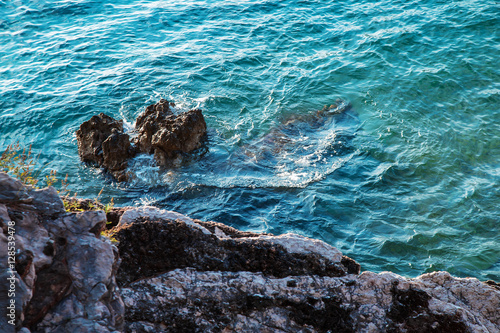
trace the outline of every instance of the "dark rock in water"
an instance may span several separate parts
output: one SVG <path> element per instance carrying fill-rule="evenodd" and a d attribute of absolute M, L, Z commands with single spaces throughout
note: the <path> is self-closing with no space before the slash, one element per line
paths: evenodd
<path fill-rule="evenodd" d="M 79 155 L 84 162 L 93 163 L 105 169 L 119 181 L 127 181 L 129 177 L 126 171 L 128 160 L 140 152 L 148 154 L 154 154 L 155 158 L 159 165 L 166 166 L 181 153 L 189 153 L 201 146 L 202 137 L 206 134 L 206 124 L 200 109 L 193 110 L 176 115 L 170 110 L 171 103 L 163 99 L 156 104 L 148 106 L 145 111 L 136 119 L 136 128 L 137 136 L 134 140 L 132 145 L 128 134 L 123 132 L 123 121 L 119 121 L 102 113 L 81 124 L 76 133 L 78 144 Z"/>
<path fill-rule="evenodd" d="M 136 130 L 139 134 L 135 140 L 137 146 L 141 152 L 149 154 L 153 153 L 152 144 L 152 136 L 159 130 L 161 126 L 160 124 L 168 117 L 173 116 L 173 113 L 170 109 L 168 101 L 161 99 L 157 104 L 149 105 L 144 112 L 137 117 L 135 126 Z"/>
<path fill-rule="evenodd" d="M 136 125 L 136 130 L 138 133 L 135 143 L 141 152 L 150 154 L 154 154 L 156 161 L 161 165 L 168 165 L 171 160 L 175 158 L 181 153 L 188 153 L 200 147 L 202 138 L 206 133 L 206 124 L 203 116 L 201 110 L 197 109 L 188 111 L 176 116 L 171 112 L 168 101 L 162 100 L 159 103 L 148 106 L 144 113 L 137 118 Z"/>
<path fill-rule="evenodd" d="M 113 129 L 118 132 L 123 132 L 123 121 L 118 121 L 111 117 L 101 112 L 100 114 L 81 124 L 79 129 L 76 132 L 79 155 L 84 162 L 88 162 L 95 163 L 101 167 L 104 163 L 104 158 L 102 146 L 103 142 L 113 133 Z"/>
<path fill-rule="evenodd" d="M 96 164 L 109 172 L 119 181 L 127 181 L 127 176 L 125 172 L 128 159 L 134 156 L 135 152 L 132 148 L 130 144 L 129 136 L 123 132 L 123 121 L 119 121 L 102 113 L 97 116 L 93 116 L 89 121 L 83 122 L 76 133 L 78 144 L 79 155 L 84 162 L 88 162 Z"/>
<path fill-rule="evenodd" d="M 133 156 L 133 155 L 128 134 L 113 131 L 111 135 L 103 142 L 102 147 L 104 160 L 103 161 L 103 165 L 107 170 L 113 174 L 118 181 L 126 181 L 127 177 L 125 170 L 128 164 L 128 159 Z"/>

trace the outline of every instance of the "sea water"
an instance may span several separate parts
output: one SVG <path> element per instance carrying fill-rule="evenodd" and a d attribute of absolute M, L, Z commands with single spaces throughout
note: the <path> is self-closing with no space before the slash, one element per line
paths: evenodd
<path fill-rule="evenodd" d="M 381 271 L 390 270 L 408 277 L 443 269 L 455 275 L 500 280 L 500 3 L 493 0 L 437 1 L 360 0 L 332 1 L 198 1 L 4 0 L 0 2 L 0 148 L 17 141 L 40 155 L 38 167 L 43 176 L 54 168 L 61 178 L 68 174 L 69 188 L 80 196 L 94 198 L 102 191 L 100 199 L 122 205 L 149 204 L 177 211 L 198 219 L 219 221 L 240 229 L 277 234 L 291 232 L 324 240 L 359 262 L 364 270 Z M 74 133 L 82 122 L 101 112 L 124 120 L 130 130 L 138 114 L 162 97 L 176 103 L 176 113 L 196 107 L 202 109 L 209 129 L 205 147 L 169 169 L 159 168 L 149 156 L 139 156 L 129 164 L 135 179 L 128 183 L 116 183 L 101 171 L 80 162 Z M 335 103 L 349 103 L 345 111 L 315 121 L 313 113 Z"/>

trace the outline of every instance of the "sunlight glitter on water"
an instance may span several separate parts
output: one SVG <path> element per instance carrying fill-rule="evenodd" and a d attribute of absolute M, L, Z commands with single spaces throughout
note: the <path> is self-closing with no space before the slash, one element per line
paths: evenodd
<path fill-rule="evenodd" d="M 400 3 L 383 1 L 305 2 L 281 1 L 113 1 L 21 1 L 0 3 L 0 149 L 17 140 L 39 152 L 41 165 L 69 174 L 70 185 L 82 196 L 94 197 L 105 182 L 104 198 L 114 197 L 117 204 L 153 203 L 202 219 L 216 220 L 247 230 L 278 232 L 292 231 L 326 240 L 373 271 L 389 270 L 412 276 L 441 268 L 457 275 L 500 280 L 500 201 L 500 105 L 498 29 L 500 18 L 495 1 L 411 1 Z M 177 113 L 196 107 L 202 108 L 209 128 L 207 150 L 184 159 L 173 169 L 158 168 L 150 158 L 138 156 L 129 167 L 138 178 L 129 184 L 115 184 L 98 171 L 80 163 L 74 133 L 81 123 L 101 111 L 124 121 L 129 132 L 137 115 L 162 97 L 176 103 Z M 286 128 L 286 121 L 310 115 L 339 98 L 352 103 L 351 118 L 332 117 L 332 122 L 315 127 L 306 121 Z"/>

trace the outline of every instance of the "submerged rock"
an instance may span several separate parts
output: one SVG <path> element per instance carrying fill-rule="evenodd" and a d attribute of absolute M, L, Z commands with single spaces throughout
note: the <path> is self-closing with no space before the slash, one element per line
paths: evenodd
<path fill-rule="evenodd" d="M 242 152 L 245 156 L 253 158 L 257 160 L 271 160 L 282 154 L 297 154 L 304 153 L 307 146 L 318 144 L 318 140 L 313 139 L 318 132 L 323 132 L 332 127 L 331 122 L 334 118 L 341 119 L 351 108 L 351 104 L 343 100 L 339 99 L 333 104 L 317 111 L 298 115 L 292 115 L 283 120 L 276 126 L 271 129 L 267 134 L 253 142 L 245 145 L 241 147 Z M 349 150 L 345 142 L 349 140 L 355 133 L 343 133 L 340 138 L 336 137 L 330 144 L 329 149 L 337 155 L 344 155 Z M 306 142 L 301 138 L 309 138 Z"/>

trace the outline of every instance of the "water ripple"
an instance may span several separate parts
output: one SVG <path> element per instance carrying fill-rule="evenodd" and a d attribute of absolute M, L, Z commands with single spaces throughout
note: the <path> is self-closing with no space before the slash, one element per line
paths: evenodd
<path fill-rule="evenodd" d="M 253 231 L 294 232 L 323 239 L 360 261 L 366 270 L 390 270 L 412 276 L 442 268 L 458 275 L 500 280 L 500 233 L 497 227 L 500 203 L 500 72 L 497 64 L 500 52 L 498 4 L 494 1 L 405 1 L 370 0 L 337 2 L 325 1 L 175 1 L 143 0 L 106 2 L 99 0 L 63 1 L 18 0 L 0 3 L 0 148 L 16 140 L 26 145 L 32 144 L 46 168 L 69 174 L 70 183 L 80 195 L 93 197 L 101 190 L 105 178 L 105 198 L 114 197 L 119 204 L 154 203 L 203 219 L 212 219 Z M 151 159 L 140 157 L 132 163 L 138 179 L 130 185 L 115 184 L 98 171 L 79 163 L 74 134 L 80 123 L 101 111 L 131 123 L 145 107 L 161 98 L 176 101 L 179 112 L 194 107 L 203 108 L 209 128 L 209 150 L 187 159 L 172 171 L 156 167 Z M 340 98 L 351 103 L 350 119 L 337 117 L 317 127 L 302 119 Z M 302 125 L 283 128 L 290 119 L 301 119 Z"/>

